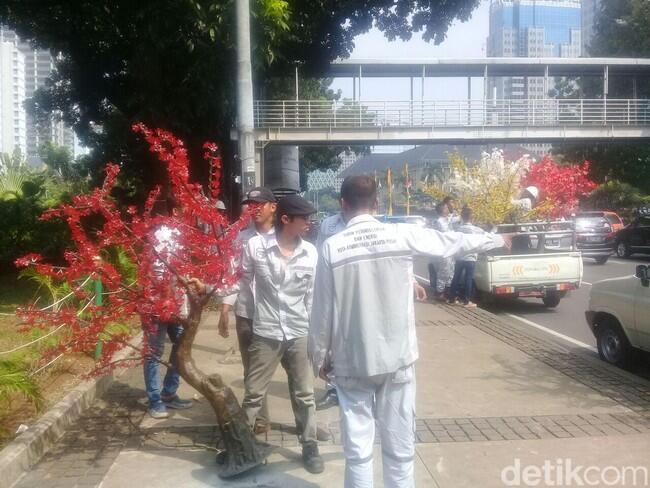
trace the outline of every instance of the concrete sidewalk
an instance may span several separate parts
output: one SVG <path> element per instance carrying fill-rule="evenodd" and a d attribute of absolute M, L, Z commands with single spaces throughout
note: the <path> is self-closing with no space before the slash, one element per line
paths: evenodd
<path fill-rule="evenodd" d="M 419 303 L 417 309 L 420 358 L 417 364 L 417 486 L 456 487 L 507 487 L 502 478 L 503 469 L 518 464 L 533 476 L 547 464 L 551 467 L 582 466 L 623 468 L 629 466 L 650 469 L 650 383 L 602 363 L 589 352 L 577 350 L 525 329 L 503 323 L 486 311 Z M 284 371 L 278 370 L 269 391 L 270 413 L 277 424 L 266 439 L 278 447 L 266 464 L 235 480 L 219 480 L 214 469 L 214 453 L 203 449 L 202 445 L 214 446 L 217 439 L 213 413 L 205 401 L 197 399 L 193 409 L 176 412 L 168 419 L 154 420 L 146 416 L 141 369 L 130 371 L 81 420 L 38 465 L 18 483 L 18 487 L 90 486 L 115 487 L 190 487 L 219 486 L 342 487 L 344 462 L 338 432 L 338 409 L 319 412 L 319 424 L 332 432 L 333 440 L 320 446 L 327 467 L 322 475 L 311 475 L 302 468 L 298 443 L 292 429 L 293 422 Z M 237 356 L 228 355 L 236 338 L 221 339 L 216 332 L 216 316 L 209 316 L 194 348 L 197 364 L 207 372 L 220 372 L 241 400 L 243 392 L 242 369 Z M 575 479 L 565 482 L 557 470 L 552 473 L 553 486 L 577 486 Z M 380 447 L 376 447 L 376 486 L 381 486 Z M 516 482 L 517 468 L 506 469 L 505 480 Z M 612 486 L 645 486 L 641 471 L 636 485 L 619 483 Z M 192 397 L 195 393 L 184 384 L 180 396 Z M 600 475 L 592 468 L 590 480 Z M 615 476 L 617 471 L 610 469 L 605 474 Z"/>

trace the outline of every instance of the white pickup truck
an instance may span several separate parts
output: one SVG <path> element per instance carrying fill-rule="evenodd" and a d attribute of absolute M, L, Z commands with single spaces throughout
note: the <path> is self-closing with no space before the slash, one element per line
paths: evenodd
<path fill-rule="evenodd" d="M 645 265 L 637 265 L 635 275 L 604 280 L 594 283 L 591 289 L 586 317 L 588 323 L 597 340 L 599 355 L 603 360 L 621 367 L 625 367 L 631 364 L 638 351 L 650 351 L 650 276 L 650 268 Z"/>
<path fill-rule="evenodd" d="M 496 250 L 479 256 L 476 266 L 475 284 L 481 300 L 488 300 L 496 296 L 523 297 L 539 297 L 547 307 L 556 307 L 568 291 L 579 288 L 582 282 L 583 266 L 580 252 L 576 250 L 575 232 L 572 222 L 539 222 L 501 225 L 497 227 L 497 233 L 512 234 L 512 250 Z"/>

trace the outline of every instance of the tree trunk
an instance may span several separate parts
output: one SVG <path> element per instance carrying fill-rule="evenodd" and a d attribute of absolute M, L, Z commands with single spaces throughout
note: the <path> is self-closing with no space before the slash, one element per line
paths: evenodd
<path fill-rule="evenodd" d="M 246 416 L 231 389 L 225 385 L 220 374 L 207 375 L 198 369 L 192 357 L 192 347 L 200 322 L 204 303 L 200 302 L 196 299 L 190 299 L 190 313 L 177 350 L 177 365 L 180 376 L 205 397 L 211 405 L 216 415 L 224 446 L 224 450 L 217 455 L 217 472 L 220 477 L 227 478 L 238 475 L 263 463 L 272 450 L 270 445 L 258 442 L 250 427 Z"/>

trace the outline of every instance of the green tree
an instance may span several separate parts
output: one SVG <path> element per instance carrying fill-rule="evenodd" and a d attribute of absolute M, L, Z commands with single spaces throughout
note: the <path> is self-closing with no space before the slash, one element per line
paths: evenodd
<path fill-rule="evenodd" d="M 53 171 L 57 173 L 64 178 L 72 178 L 75 174 L 73 165 L 74 163 L 74 159 L 71 151 L 66 146 L 60 146 L 50 141 L 48 141 L 40 147 L 39 154 L 45 165 L 49 167 Z"/>
<path fill-rule="evenodd" d="M 0 270 L 5 271 L 13 269 L 13 263 L 16 258 L 29 252 L 37 252 L 59 261 L 69 238 L 68 228 L 59 222 L 41 220 L 40 216 L 47 209 L 69 199 L 73 195 L 88 189 L 87 180 L 76 174 L 71 174 L 75 164 L 68 157 L 67 153 L 59 151 L 54 145 L 50 154 L 45 155 L 45 162 L 52 165 L 37 169 L 29 166 L 20 152 L 16 152 L 11 156 L 7 154 L 0 154 Z"/>
<path fill-rule="evenodd" d="M 61 113 L 65 121 L 74 128 L 84 145 L 92 149 L 91 162 L 101 166 L 107 161 L 119 161 L 132 183 L 125 185 L 133 197 L 140 198 L 153 181 L 162 181 L 158 166 L 148 152 L 130 133 L 130 126 L 137 121 L 171 130 L 185 140 L 191 156 L 197 154 L 206 138 L 220 141 L 225 158 L 225 175 L 236 173 L 230 136 L 235 114 L 235 37 L 234 0 L 147 0 L 137 1 L 115 0 L 55 1 L 36 3 L 20 0 L 5 0 L 0 6 L 0 21 L 16 29 L 20 35 L 37 45 L 62 53 L 50 82 L 32 99 L 31 110 L 45 114 Z M 257 93 L 273 90 L 271 79 L 291 73 L 295 63 L 300 63 L 305 76 L 320 77 L 329 62 L 340 57 L 348 57 L 354 46 L 354 38 L 375 25 L 390 38 L 409 39 L 413 32 L 422 32 L 425 39 L 439 43 L 444 39 L 447 28 L 456 18 L 467 19 L 480 0 L 362 0 L 254 0 L 252 6 L 253 56 Z M 209 170 L 204 166 L 191 168 L 195 177 L 204 178 Z M 102 173 L 91 169 L 94 176 Z"/>
<path fill-rule="evenodd" d="M 11 155 L 4 153 L 0 153 L 0 201 L 5 200 L 9 200 L 21 197 L 23 193 L 23 186 L 30 176 L 30 170 L 19 149 Z"/>
<path fill-rule="evenodd" d="M 338 212 L 340 208 L 338 197 L 334 191 L 328 193 L 324 193 L 319 196 L 319 211 L 328 213 L 332 214 Z"/>
<path fill-rule="evenodd" d="M 595 27 L 594 37 L 588 49 L 589 55 L 608 57 L 650 57 L 650 3 L 646 0 L 602 0 Z M 566 159 L 575 161 L 585 159 L 591 161 L 592 175 L 598 181 L 619 180 L 634 186 L 646 194 L 650 193 L 650 148 L 647 143 L 608 143 L 559 145 L 554 147 L 554 151 Z M 633 89 L 631 77 L 609 77 L 609 98 L 632 98 Z M 601 78 L 586 78 L 580 81 L 580 91 L 586 98 L 601 98 L 603 90 Z M 645 98 L 650 96 L 650 80 L 637 79 L 637 98 Z"/>
<path fill-rule="evenodd" d="M 633 215 L 633 210 L 648 203 L 648 197 L 643 197 L 638 189 L 628 184 L 616 180 L 612 180 L 605 183 L 597 188 L 581 203 L 581 207 L 588 210 L 614 210 L 624 217 L 629 218 Z"/>

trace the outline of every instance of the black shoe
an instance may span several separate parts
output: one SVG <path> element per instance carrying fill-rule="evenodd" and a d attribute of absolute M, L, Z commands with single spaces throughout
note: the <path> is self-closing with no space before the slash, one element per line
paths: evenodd
<path fill-rule="evenodd" d="M 338 406 L 339 404 L 337 393 L 335 389 L 329 389 L 325 394 L 321 400 L 316 403 L 316 410 L 323 410 L 334 406 Z"/>
<path fill-rule="evenodd" d="M 313 442 L 303 444 L 302 449 L 302 457 L 304 466 L 307 471 L 313 474 L 318 474 L 324 472 L 324 463 L 322 458 L 319 453 L 317 443 Z"/>

